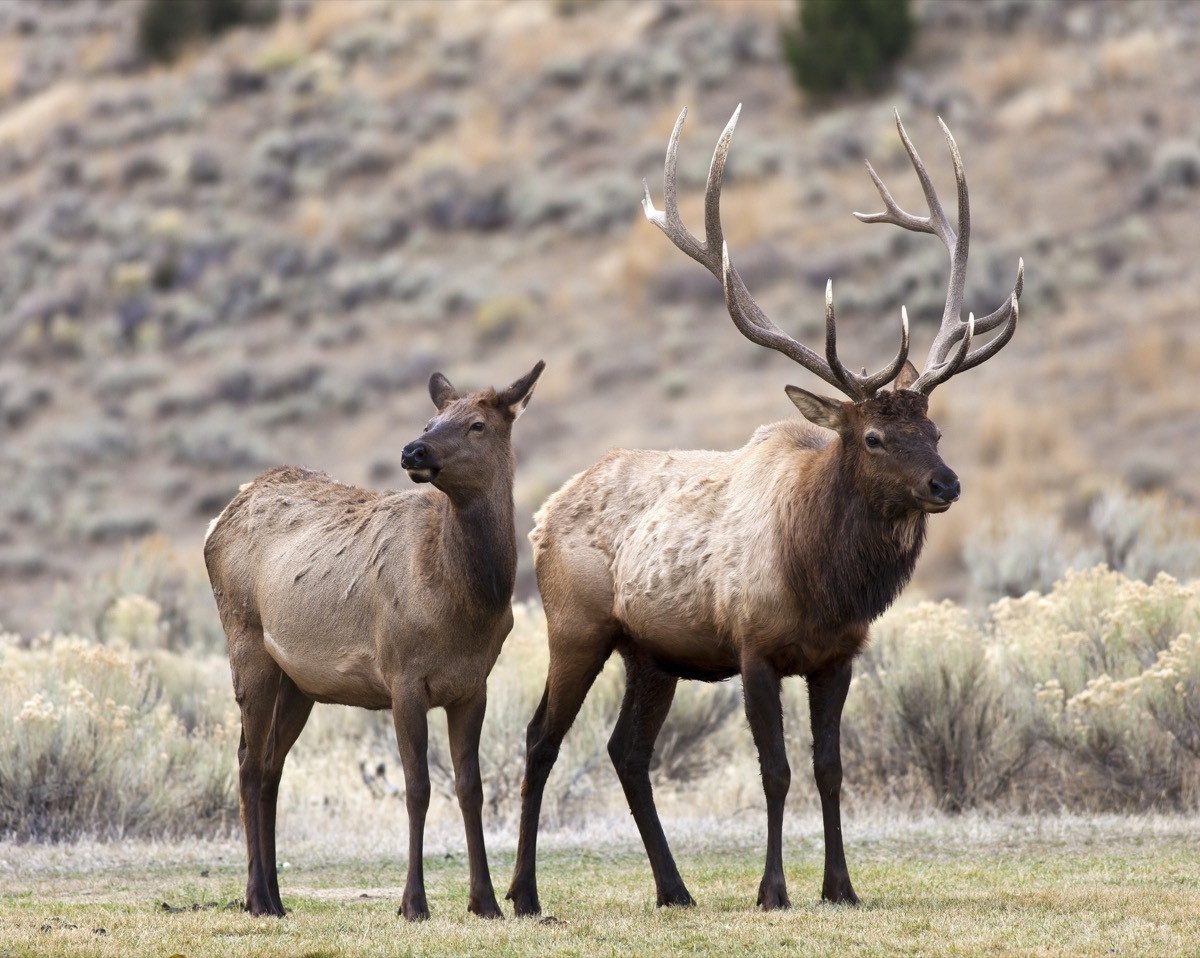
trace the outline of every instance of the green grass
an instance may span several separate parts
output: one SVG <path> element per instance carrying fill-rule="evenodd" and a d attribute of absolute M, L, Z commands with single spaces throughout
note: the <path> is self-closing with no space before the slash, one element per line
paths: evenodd
<path fill-rule="evenodd" d="M 558 920 L 485 922 L 466 914 L 466 859 L 460 851 L 427 855 L 427 887 L 433 918 L 411 926 L 395 915 L 404 877 L 402 860 L 339 860 L 335 844 L 282 872 L 283 898 L 292 913 L 284 920 L 252 918 L 227 904 L 243 894 L 240 847 L 234 842 L 152 846 L 127 851 L 119 868 L 73 856 L 69 848 L 43 857 L 23 846 L 0 846 L 0 955 L 190 956 L 559 955 L 829 954 L 1196 955 L 1200 870 L 1193 819 L 1165 819 L 1156 828 L 1121 819 L 1046 826 L 1047 820 L 972 821 L 959 819 L 876 828 L 877 835 L 849 843 L 851 870 L 863 903 L 858 909 L 819 904 L 820 841 L 790 838 L 787 861 L 792 910 L 768 915 L 753 907 L 763 853 L 756 838 L 709 842 L 693 854 L 678 840 L 680 865 L 699 906 L 685 910 L 654 908 L 650 871 L 640 848 L 595 849 L 558 841 L 539 862 L 544 913 Z M 502 894 L 512 863 L 512 847 L 491 855 L 497 890 Z"/>

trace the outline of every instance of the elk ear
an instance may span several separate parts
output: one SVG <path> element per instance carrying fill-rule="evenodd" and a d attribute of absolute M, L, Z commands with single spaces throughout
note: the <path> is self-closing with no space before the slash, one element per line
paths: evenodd
<path fill-rule="evenodd" d="M 435 372 L 431 377 L 429 383 L 429 391 L 436 408 L 440 411 L 451 402 L 459 398 L 458 393 L 445 376 L 439 372 Z"/>
<path fill-rule="evenodd" d="M 788 396 L 803 416 L 815 425 L 837 431 L 843 422 L 843 408 L 845 403 L 819 396 L 798 387 L 789 385 L 784 388 Z"/>
<path fill-rule="evenodd" d="M 893 391 L 908 390 L 917 379 L 919 375 L 918 371 L 911 362 L 906 360 L 902 368 L 893 383 Z"/>
<path fill-rule="evenodd" d="M 502 408 L 506 408 L 514 421 L 523 413 L 531 398 L 537 381 L 545 367 L 545 362 L 540 360 L 530 372 L 513 383 L 497 396 L 497 404 Z"/>

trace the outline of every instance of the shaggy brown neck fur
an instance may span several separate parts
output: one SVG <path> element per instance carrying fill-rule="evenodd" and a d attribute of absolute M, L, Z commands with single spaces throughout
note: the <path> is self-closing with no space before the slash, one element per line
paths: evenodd
<path fill-rule="evenodd" d="M 890 605 L 910 579 L 926 535 L 926 514 L 910 510 L 889 518 L 876 503 L 872 503 L 856 488 L 853 457 L 842 450 L 840 440 L 829 445 L 825 467 L 799 490 L 790 516 L 784 517 L 784 564 L 786 576 L 811 622 L 824 630 L 873 621 Z"/>

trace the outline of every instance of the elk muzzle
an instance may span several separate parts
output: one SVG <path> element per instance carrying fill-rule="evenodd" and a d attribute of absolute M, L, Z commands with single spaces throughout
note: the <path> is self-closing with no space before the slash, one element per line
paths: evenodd
<path fill-rule="evenodd" d="M 926 513 L 940 513 L 949 509 L 950 505 L 960 497 L 960 483 L 956 474 L 945 465 L 940 465 L 932 473 L 929 479 L 927 491 L 917 497 Z"/>
<path fill-rule="evenodd" d="M 401 456 L 401 464 L 414 482 L 422 483 L 435 481 L 440 471 L 440 467 L 436 462 L 436 457 L 432 448 L 421 440 L 415 440 L 403 448 Z"/>

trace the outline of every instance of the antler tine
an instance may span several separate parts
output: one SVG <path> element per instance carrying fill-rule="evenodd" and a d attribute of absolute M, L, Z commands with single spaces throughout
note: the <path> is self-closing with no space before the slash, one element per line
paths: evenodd
<path fill-rule="evenodd" d="M 976 366 L 999 351 L 1015 330 L 1015 304 L 1023 289 L 1023 262 L 1019 264 L 1017 280 L 1012 294 L 1002 306 L 979 321 L 962 322 L 961 316 L 969 248 L 970 228 L 969 196 L 962 158 L 952 134 L 942 119 L 938 120 L 950 152 L 957 188 L 957 232 L 949 223 L 927 170 L 906 132 L 897 112 L 896 123 L 899 134 L 922 187 L 930 212 L 929 217 L 919 217 L 904 211 L 896 202 L 872 166 L 867 164 L 868 171 L 885 205 L 885 212 L 873 214 L 853 214 L 861 221 L 867 223 L 890 223 L 912 231 L 933 233 L 942 241 L 950 254 L 951 268 L 942 320 L 928 355 L 922 374 L 910 388 L 928 394 L 934 387 L 957 373 Z M 1003 333 L 974 353 L 968 353 L 970 339 L 975 334 L 988 332 L 1003 325 Z M 953 348 L 955 357 L 946 359 Z"/>
<path fill-rule="evenodd" d="M 912 231 L 933 233 L 943 242 L 951 256 L 951 271 L 942 323 L 926 362 L 926 371 L 942 364 L 954 342 L 963 335 L 964 325 L 960 319 L 970 232 L 968 191 L 960 153 L 949 129 L 939 117 L 939 122 L 950 149 L 957 187 L 959 229 L 957 233 L 948 221 L 925 165 L 903 126 L 897 110 L 895 114 L 897 130 L 922 187 L 930 212 L 929 217 L 920 217 L 907 212 L 898 205 L 872 166 L 867 162 L 868 171 L 885 204 L 885 212 L 876 214 L 853 214 L 861 221 L 867 223 L 886 222 Z"/>
<path fill-rule="evenodd" d="M 930 216 L 924 217 L 913 215 L 903 210 L 896 202 L 870 162 L 866 162 L 867 169 L 885 205 L 885 212 L 873 214 L 852 213 L 856 218 L 865 223 L 890 223 L 912 231 L 932 233 L 942 239 L 948 248 L 953 247 L 956 236 L 945 214 L 925 166 L 901 122 L 898 111 L 895 111 L 896 126 L 904 146 L 920 182 L 930 210 Z M 944 123 L 941 127 L 949 141 L 953 158 L 958 158 L 956 171 L 962 168 L 956 145 Z"/>
<path fill-rule="evenodd" d="M 678 207 L 677 158 L 682 128 L 688 111 L 685 106 L 678 117 L 668 144 L 664 172 L 664 212 L 654 208 L 648 184 L 644 179 L 643 209 L 648 220 L 663 230 L 677 247 L 707 268 L 720 280 L 722 273 L 721 246 L 723 242 L 719 208 L 724 169 L 731 140 L 741 109 L 740 103 L 725 127 L 715 147 L 706 185 L 705 202 L 705 238 L 703 242 L 691 233 L 683 223 Z"/>
<path fill-rule="evenodd" d="M 703 264 L 708 265 L 704 256 L 704 245 L 686 229 L 679 214 L 677 200 L 677 151 L 682 128 L 688 111 L 685 106 L 678 117 L 669 140 L 665 159 L 664 180 L 664 211 L 659 211 L 654 207 L 648 183 L 644 178 L 643 211 L 648 220 L 662 230 L 678 248 Z"/>
<path fill-rule="evenodd" d="M 1019 319 L 1019 301 L 1015 292 L 1010 297 L 1008 308 L 1008 318 L 998 335 L 986 344 L 967 356 L 955 371 L 957 373 L 965 371 L 979 365 L 1000 351 L 1014 335 Z M 978 331 L 977 322 L 973 330 Z"/>
<path fill-rule="evenodd" d="M 1018 301 L 1023 291 L 1024 271 L 1023 258 L 1019 258 L 1017 277 L 1010 297 L 997 309 L 987 316 L 976 321 L 976 332 L 989 332 L 1008 320 L 1014 295 Z"/>
<path fill-rule="evenodd" d="M 727 243 L 722 243 L 722 279 L 727 310 L 737 329 L 751 342 L 780 352 L 857 402 L 868 398 L 851 376 L 843 380 L 811 349 L 786 334 L 764 314 L 751 297 L 729 259 Z"/>
<path fill-rule="evenodd" d="M 826 285 L 826 359 L 843 390 L 849 394 L 860 393 L 865 396 L 873 395 L 876 391 L 894 380 L 907 360 L 909 348 L 909 324 L 906 309 L 902 308 L 901 344 L 896 356 L 890 365 L 869 376 L 864 368 L 861 375 L 852 372 L 844 366 L 836 352 L 836 325 L 832 291 L 832 279 Z"/>
<path fill-rule="evenodd" d="M 948 379 L 962 368 L 975 331 L 975 323 L 973 314 L 969 314 L 967 323 L 963 324 L 964 332 L 954 355 L 948 360 L 936 365 L 927 362 L 925 370 L 908 388 L 912 391 L 928 396 L 935 387 Z"/>
<path fill-rule="evenodd" d="M 1023 291 L 1023 257 L 1018 261 L 1018 270 L 1014 287 L 1003 305 L 984 318 L 974 321 L 973 334 L 987 333 L 1002 326 L 1001 332 L 986 344 L 965 358 L 954 370 L 954 374 L 973 368 L 995 355 L 1013 336 L 1018 320 L 1018 309 L 1019 299 Z M 964 334 L 967 324 L 963 324 L 948 341 L 950 346 Z M 933 366 L 927 363 L 927 368 L 941 370 L 948 364 L 944 361 Z M 944 381 L 950 376 L 941 376 L 928 387 Z M 922 381 L 918 381 L 908 388 L 917 390 Z"/>
<path fill-rule="evenodd" d="M 728 311 L 737 329 L 751 342 L 779 351 L 855 401 L 866 399 L 897 374 L 907 357 L 908 345 L 907 321 L 905 316 L 900 353 L 891 366 L 871 376 L 850 374 L 836 357 L 836 341 L 831 299 L 827 305 L 827 362 L 811 349 L 789 336 L 768 317 L 753 299 L 739 274 L 731 263 L 720 220 L 720 197 L 724 170 L 733 133 L 741 108 L 739 104 L 718 140 L 711 163 L 705 193 L 705 241 L 701 241 L 684 226 L 677 204 L 677 159 L 680 136 L 687 109 L 680 112 L 668 144 L 664 172 L 664 212 L 654 208 L 648 185 L 644 182 L 643 210 L 648 219 L 662 230 L 677 247 L 715 274 L 722 282 Z"/>

